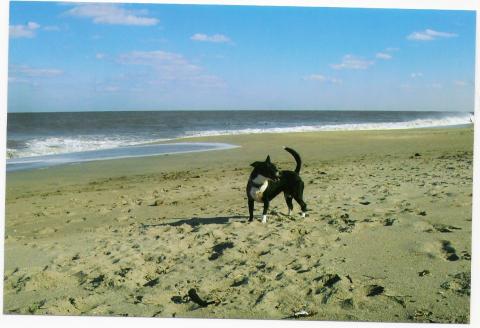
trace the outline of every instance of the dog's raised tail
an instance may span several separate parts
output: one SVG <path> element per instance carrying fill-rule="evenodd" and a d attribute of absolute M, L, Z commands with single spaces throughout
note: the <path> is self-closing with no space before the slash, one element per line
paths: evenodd
<path fill-rule="evenodd" d="M 298 174 L 299 172 L 300 174 L 301 164 L 302 164 L 300 155 L 294 150 L 293 149 L 288 147 L 284 147 L 285 150 L 291 154 L 294 158 L 296 162 L 296 166 L 294 171 Z"/>

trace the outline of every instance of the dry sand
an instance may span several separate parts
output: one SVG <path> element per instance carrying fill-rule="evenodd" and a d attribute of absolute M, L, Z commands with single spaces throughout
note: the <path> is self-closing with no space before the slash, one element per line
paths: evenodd
<path fill-rule="evenodd" d="M 392 131 L 299 133 L 213 137 L 194 140 L 229 142 L 243 147 L 220 151 L 95 162 L 7 174 L 4 313 L 21 314 L 38 314 L 281 319 L 296 317 L 312 320 L 349 320 L 425 322 L 469 322 L 473 128 Z M 264 159 L 268 153 L 281 169 L 293 169 L 294 161 L 281 145 L 287 145 L 299 151 L 305 163 L 301 174 L 306 184 L 305 197 L 311 211 L 305 219 L 300 218 L 298 204 L 290 218 L 282 196 L 272 201 L 268 224 L 248 223 L 245 189 L 252 161 Z M 191 289 L 204 301 L 214 302 L 202 307 Z M 258 204 L 256 214 L 262 213 Z"/>

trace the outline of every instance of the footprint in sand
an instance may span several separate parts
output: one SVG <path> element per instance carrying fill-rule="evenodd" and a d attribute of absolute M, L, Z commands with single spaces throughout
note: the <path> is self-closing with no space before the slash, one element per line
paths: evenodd
<path fill-rule="evenodd" d="M 454 231 L 455 230 L 461 230 L 461 228 L 449 225 L 439 224 L 433 224 L 433 228 L 439 232 L 445 233 L 449 233 Z"/>
<path fill-rule="evenodd" d="M 59 230 L 58 229 L 52 228 L 45 228 L 38 230 L 35 232 L 41 235 L 53 233 L 55 233 Z"/>
<path fill-rule="evenodd" d="M 461 253 L 462 255 L 462 259 L 467 260 L 469 260 L 470 262 L 471 258 L 471 254 L 470 253 L 466 251 L 462 251 Z"/>
<path fill-rule="evenodd" d="M 385 289 L 383 286 L 379 285 L 368 285 L 370 286 L 366 286 L 365 292 L 367 297 L 371 297 L 383 294 L 385 290 Z"/>
<path fill-rule="evenodd" d="M 158 277 L 153 279 L 152 279 L 147 282 L 142 286 L 146 287 L 153 287 L 157 285 L 160 281 L 160 278 Z"/>
<path fill-rule="evenodd" d="M 38 310 L 43 309 L 44 309 L 44 306 L 46 303 L 47 302 L 46 299 L 42 299 L 42 300 L 35 302 L 32 305 L 28 306 L 27 311 L 31 314 L 35 314 Z"/>
<path fill-rule="evenodd" d="M 210 260 L 214 260 L 218 259 L 222 254 L 223 256 L 224 251 L 229 248 L 233 248 L 234 246 L 233 242 L 223 242 L 216 245 L 212 248 L 213 252 L 210 256 L 209 259 Z"/>
<path fill-rule="evenodd" d="M 399 221 L 395 218 L 388 218 L 384 220 L 384 226 L 391 226 L 396 222 L 397 222 Z"/>
<path fill-rule="evenodd" d="M 105 275 L 102 274 L 90 280 L 90 282 L 89 282 L 92 288 L 95 289 L 101 286 L 105 279 Z"/>
<path fill-rule="evenodd" d="M 449 279 L 440 285 L 441 288 L 447 290 L 457 293 L 461 295 L 470 295 L 471 289 L 471 276 L 470 272 L 460 272 L 454 275 L 451 275 Z"/>
<path fill-rule="evenodd" d="M 460 259 L 456 252 L 455 248 L 452 245 L 450 241 L 447 241 L 445 240 L 441 242 L 442 244 L 442 249 L 441 247 L 442 252 L 444 255 L 446 260 L 451 261 L 456 261 Z"/>

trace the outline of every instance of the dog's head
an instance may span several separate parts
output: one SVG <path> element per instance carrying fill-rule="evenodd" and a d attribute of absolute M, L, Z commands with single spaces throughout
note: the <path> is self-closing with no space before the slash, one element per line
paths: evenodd
<path fill-rule="evenodd" d="M 265 161 L 257 161 L 251 164 L 252 167 L 254 167 L 254 172 L 255 170 L 257 174 L 260 174 L 265 177 L 274 181 L 278 180 L 279 178 L 279 172 L 276 166 L 272 163 L 271 164 L 270 156 L 268 155 Z"/>

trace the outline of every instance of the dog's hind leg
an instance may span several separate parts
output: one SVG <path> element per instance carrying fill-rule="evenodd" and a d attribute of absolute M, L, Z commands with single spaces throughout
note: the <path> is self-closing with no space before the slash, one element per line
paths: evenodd
<path fill-rule="evenodd" d="M 307 205 L 303 200 L 302 198 L 297 198 L 299 199 L 295 199 L 300 206 L 301 208 L 302 214 L 300 215 L 304 218 L 306 217 Z"/>
<path fill-rule="evenodd" d="M 292 196 L 286 193 L 284 193 L 284 197 L 288 208 L 288 216 L 290 216 L 293 209 L 293 205 Z"/>
<path fill-rule="evenodd" d="M 307 204 L 304 202 L 303 197 L 303 193 L 304 187 L 303 183 L 302 183 L 298 193 L 293 196 L 296 202 L 300 205 L 302 213 L 302 217 L 305 218 L 307 209 Z"/>
<path fill-rule="evenodd" d="M 301 208 L 302 214 L 301 214 L 303 218 L 305 218 L 307 209 L 307 205 L 303 200 L 301 196 L 299 197 L 294 197 L 296 201 L 300 206 Z"/>
<path fill-rule="evenodd" d="M 254 205 L 254 200 L 250 199 L 248 199 L 249 216 L 249 222 L 253 221 Z"/>

